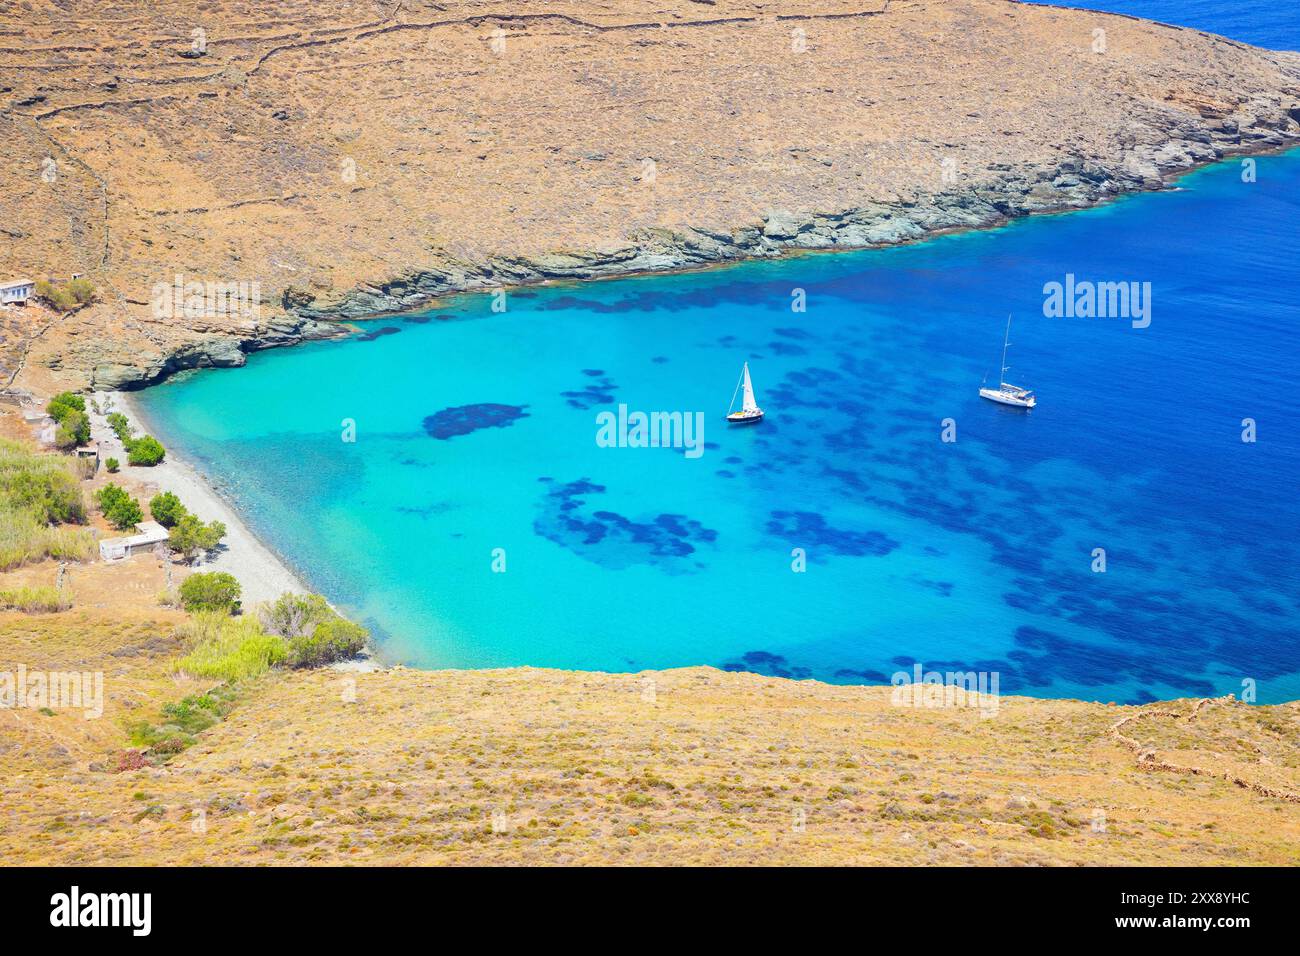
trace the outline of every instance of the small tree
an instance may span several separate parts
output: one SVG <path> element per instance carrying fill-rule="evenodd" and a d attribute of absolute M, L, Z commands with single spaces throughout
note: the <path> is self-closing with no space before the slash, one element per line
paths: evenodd
<path fill-rule="evenodd" d="M 216 549 L 227 531 L 223 523 L 215 521 L 206 524 L 193 515 L 187 513 L 178 519 L 169 536 L 168 545 L 171 550 L 181 554 L 188 563 L 192 563 L 195 557 L 201 552 L 210 552 Z"/>
<path fill-rule="evenodd" d="M 68 311 L 74 308 L 79 304 L 74 294 L 67 287 L 59 287 L 46 280 L 40 280 L 35 283 L 35 291 L 37 296 L 49 303 L 52 307 L 59 311 Z"/>
<path fill-rule="evenodd" d="M 77 304 L 87 304 L 95 299 L 95 287 L 88 279 L 82 278 L 71 279 L 66 288 L 68 293 Z"/>
<path fill-rule="evenodd" d="M 56 431 L 55 438 L 55 446 L 61 449 L 68 449 L 85 444 L 90 440 L 91 434 L 89 419 L 84 412 L 73 409 L 65 409 L 63 417 Z"/>
<path fill-rule="evenodd" d="M 318 624 L 335 616 L 324 597 L 313 594 L 297 594 L 286 592 L 273 602 L 262 604 L 258 610 L 259 621 L 264 631 L 289 639 L 311 635 Z"/>
<path fill-rule="evenodd" d="M 289 641 L 287 662 L 293 667 L 312 667 L 321 666 L 356 656 L 364 647 L 369 635 L 365 628 L 331 613 L 331 618 L 317 624 L 310 635 L 297 637 Z"/>
<path fill-rule="evenodd" d="M 149 508 L 153 519 L 166 528 L 172 528 L 188 512 L 176 495 L 170 492 L 164 492 L 155 496 L 149 503 Z"/>
<path fill-rule="evenodd" d="M 118 473 L 120 466 L 120 462 L 114 457 L 108 457 L 105 462 L 105 465 L 108 472 L 113 473 Z"/>
<path fill-rule="evenodd" d="M 47 413 L 57 422 L 62 422 L 66 414 L 72 411 L 85 412 L 85 401 L 84 397 L 75 393 L 65 391 L 51 398 L 46 407 Z"/>
<path fill-rule="evenodd" d="M 106 421 L 119 439 L 125 444 L 130 440 L 131 434 L 131 427 L 128 419 L 123 414 L 116 412 L 111 412 L 106 417 Z"/>
<path fill-rule="evenodd" d="M 133 527 L 143 520 L 143 513 L 138 502 L 118 485 L 110 483 L 96 493 L 96 500 L 105 518 L 119 530 L 125 530 Z"/>
<path fill-rule="evenodd" d="M 160 463 L 165 455 L 165 450 L 161 443 L 151 436 L 146 436 L 123 443 L 128 452 L 128 461 L 130 465 L 154 466 Z"/>
<path fill-rule="evenodd" d="M 237 580 L 227 572 L 205 572 L 190 575 L 180 586 L 179 593 L 181 604 L 186 611 L 222 611 L 232 613 L 238 610 L 241 588 Z"/>

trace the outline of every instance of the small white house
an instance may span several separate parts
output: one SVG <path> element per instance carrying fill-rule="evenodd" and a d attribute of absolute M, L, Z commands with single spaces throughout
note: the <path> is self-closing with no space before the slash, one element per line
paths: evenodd
<path fill-rule="evenodd" d="M 156 545 L 169 539 L 169 531 L 155 521 L 145 521 L 136 525 L 137 534 L 129 537 L 106 539 L 99 542 L 101 556 L 104 561 L 116 561 L 123 560 L 135 554 L 150 552 Z"/>
<path fill-rule="evenodd" d="M 0 284 L 0 304 L 10 304 L 25 305 L 34 294 L 35 282 L 29 279 L 18 279 Z"/>

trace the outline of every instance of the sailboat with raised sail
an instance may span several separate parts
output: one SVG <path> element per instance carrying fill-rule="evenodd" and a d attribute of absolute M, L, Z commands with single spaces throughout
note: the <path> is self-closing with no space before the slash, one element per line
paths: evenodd
<path fill-rule="evenodd" d="M 1009 367 L 1006 362 L 1007 350 L 1009 346 L 1009 334 L 1012 316 L 1009 314 L 1006 328 L 998 388 L 992 388 L 985 385 L 980 388 L 981 397 L 1003 404 L 1032 409 L 1036 404 L 1036 397 L 1033 391 L 1008 383 L 1005 379 Z"/>
<path fill-rule="evenodd" d="M 743 366 L 741 376 L 728 409 L 727 419 L 729 423 L 744 424 L 751 424 L 762 420 L 764 413 L 756 404 L 747 361 Z M 732 411 L 735 405 L 736 397 L 743 390 L 742 405 L 740 411 Z"/>

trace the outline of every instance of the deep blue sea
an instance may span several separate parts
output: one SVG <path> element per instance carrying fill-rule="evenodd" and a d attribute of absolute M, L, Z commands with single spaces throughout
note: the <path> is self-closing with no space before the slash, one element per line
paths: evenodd
<path fill-rule="evenodd" d="M 1300 50 L 1300 4 L 1292 0 L 1071 0 L 1061 5 L 1134 15 L 1167 23 L 1198 28 L 1248 43 L 1273 49 Z"/>
<path fill-rule="evenodd" d="M 375 321 L 363 337 L 254 354 L 245 369 L 191 373 L 139 396 L 152 425 L 241 504 L 252 525 L 320 590 L 376 630 L 387 658 L 428 667 L 545 666 L 622 671 L 699 664 L 842 682 L 883 682 L 905 667 L 999 671 L 1001 692 L 1120 701 L 1239 692 L 1252 680 L 1261 703 L 1300 698 L 1300 431 L 1294 414 L 1300 389 L 1300 152 L 1258 159 L 1257 182 L 1243 182 L 1239 161 L 1218 164 L 1181 179 L 1179 190 L 1126 198 L 1109 206 L 883 251 L 805 255 L 690 274 L 539 287 L 509 293 L 501 314 L 486 295 L 460 296 L 432 312 Z M 599 447 L 596 415 L 624 403 L 632 410 L 705 412 L 704 454 L 692 459 L 679 449 Z M 1081 280 L 1151 282 L 1151 322 L 1043 316 L 1043 285 L 1071 273 Z M 1010 379 L 1036 388 L 1040 405 L 1027 413 L 979 399 L 981 379 L 996 372 L 1007 314 L 1014 314 Z M 729 427 L 722 418 L 745 360 L 768 418 L 756 427 Z M 955 423 L 956 442 L 942 441 L 945 418 Z M 1256 441 L 1243 441 L 1244 419 L 1255 421 Z M 806 312 L 791 310 L 796 289 L 806 295 Z M 355 421 L 355 442 L 344 441 L 344 419 Z"/>

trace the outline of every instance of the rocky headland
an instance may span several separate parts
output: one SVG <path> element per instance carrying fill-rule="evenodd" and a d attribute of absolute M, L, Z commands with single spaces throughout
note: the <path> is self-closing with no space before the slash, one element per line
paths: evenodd
<path fill-rule="evenodd" d="M 1135 190 L 1160 189 L 1173 174 L 1228 155 L 1276 150 L 1300 138 L 1300 54 L 1268 51 L 1200 32 L 1122 16 L 996 0 L 803 0 L 777 6 L 744 0 L 562 0 L 547 5 L 409 2 L 375 7 L 290 0 L 273 8 L 229 2 L 115 3 L 88 16 L 39 0 L 7 19 L 0 59 L 1 272 L 38 278 L 86 274 L 101 297 L 24 341 L 15 384 L 43 394 L 64 387 L 130 388 L 190 367 L 240 365 L 248 352 L 346 332 L 339 323 L 414 308 L 448 293 L 531 282 L 689 268 L 798 250 L 883 246 L 1040 212 L 1089 206 Z M 159 309 L 157 291 L 179 282 L 252 287 L 256 300 L 214 310 Z"/>

